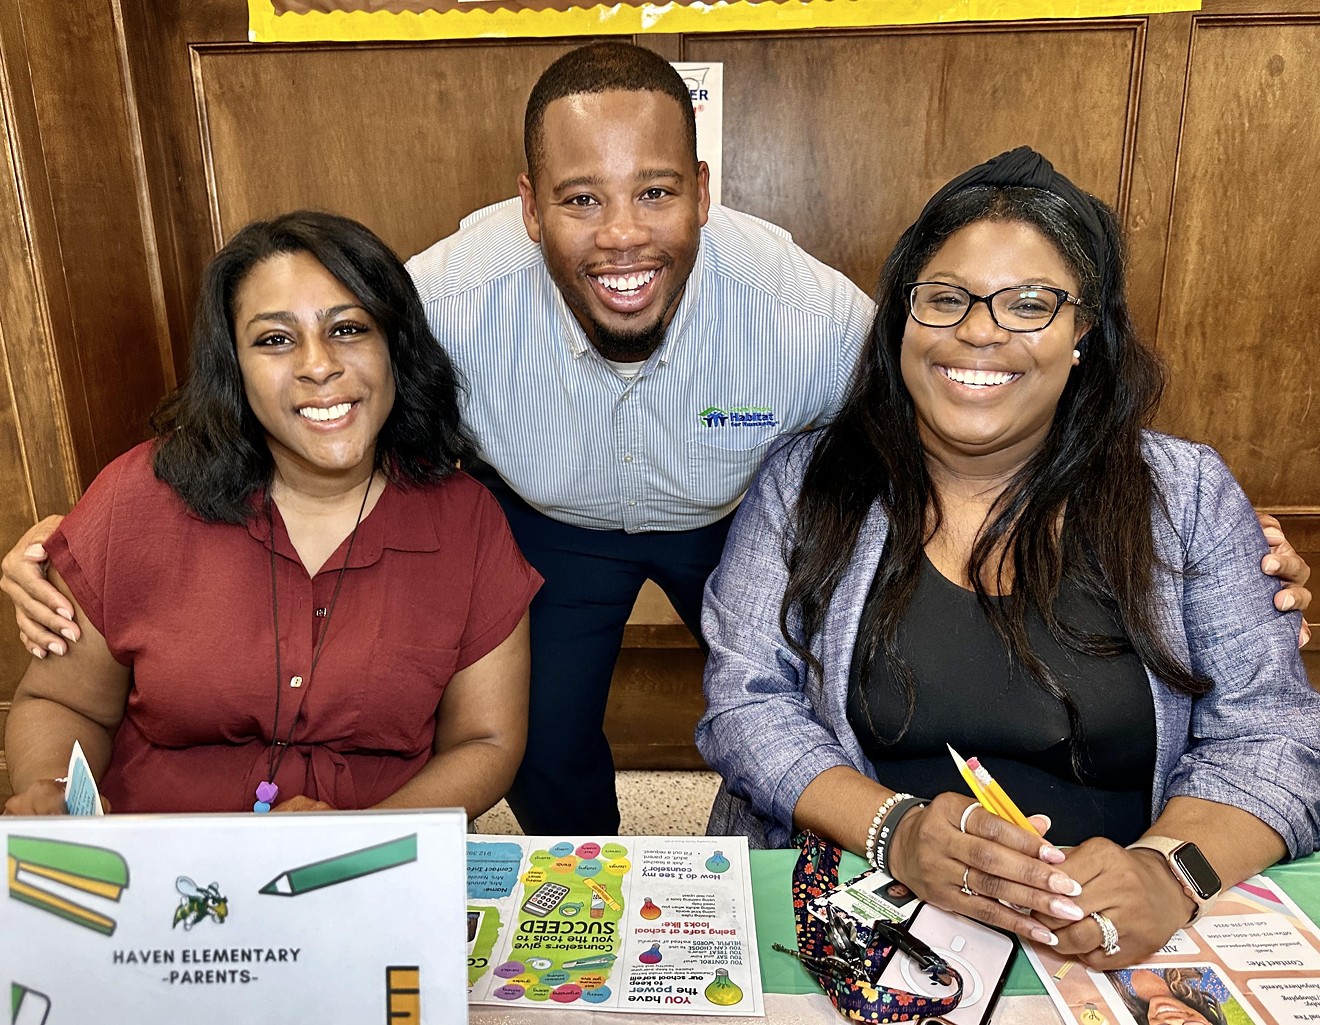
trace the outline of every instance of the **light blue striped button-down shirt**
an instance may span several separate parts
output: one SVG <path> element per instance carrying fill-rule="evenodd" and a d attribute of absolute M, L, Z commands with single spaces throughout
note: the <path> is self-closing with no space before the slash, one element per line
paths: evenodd
<path fill-rule="evenodd" d="M 663 343 L 631 381 L 618 375 L 592 347 L 548 273 L 540 248 L 527 237 L 516 198 L 478 211 L 461 222 L 460 230 L 408 261 L 432 330 L 469 381 L 465 416 L 478 441 L 482 456 L 526 502 L 556 520 L 582 527 L 636 532 L 692 529 L 713 523 L 734 508 L 774 438 L 830 417 L 839 408 L 875 307 L 849 279 L 803 252 L 781 228 L 715 205 L 702 232 L 696 262 Z"/>

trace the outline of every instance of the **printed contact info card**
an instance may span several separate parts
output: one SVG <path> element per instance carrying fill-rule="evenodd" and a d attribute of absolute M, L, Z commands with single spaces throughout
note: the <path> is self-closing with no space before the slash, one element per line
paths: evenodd
<path fill-rule="evenodd" d="M 1238 1025 L 1304 1025 L 1320 1021 L 1320 932 L 1299 907 L 1270 879 L 1258 875 L 1226 890 L 1197 922 L 1182 929 L 1143 964 L 1102 974 L 1029 944 L 1027 954 L 1065 1022 L 1080 1025 L 1141 1025 L 1169 1022 Z"/>
<path fill-rule="evenodd" d="M 461 810 L 280 815 L 173 815 L 90 818 L 0 818 L 0 839 L 7 856 L 7 886 L 0 907 L 0 980 L 8 984 L 13 1023 L 99 1022 L 107 1025 L 201 1023 L 375 1022 L 384 1025 L 465 1021 L 465 818 Z"/>

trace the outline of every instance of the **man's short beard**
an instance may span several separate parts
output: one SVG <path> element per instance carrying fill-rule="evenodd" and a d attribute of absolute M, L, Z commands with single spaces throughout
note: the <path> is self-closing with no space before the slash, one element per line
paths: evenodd
<path fill-rule="evenodd" d="M 619 332 L 593 321 L 592 344 L 602 357 L 613 362 L 640 362 L 648 359 L 663 342 L 667 328 L 663 318 L 659 318 L 650 326 L 639 331 Z"/>

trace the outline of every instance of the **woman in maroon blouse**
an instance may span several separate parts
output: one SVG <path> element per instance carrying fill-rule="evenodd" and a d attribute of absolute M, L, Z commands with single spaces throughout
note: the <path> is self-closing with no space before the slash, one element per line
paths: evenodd
<path fill-rule="evenodd" d="M 4 739 L 15 795 L 5 806 L 13 814 L 62 812 L 62 776 L 73 741 L 79 740 L 115 811 L 287 811 L 370 807 L 463 806 L 475 817 L 502 797 L 521 758 L 526 734 L 528 662 L 527 607 L 541 580 L 520 555 L 495 500 L 455 466 L 474 451 L 459 418 L 458 375 L 429 331 L 413 284 L 396 256 L 361 224 L 327 214 L 300 212 L 248 226 L 217 254 L 204 275 L 188 381 L 152 420 L 158 436 L 109 464 L 48 542 L 53 578 L 82 637 L 62 658 L 33 660 L 16 693 Z"/>

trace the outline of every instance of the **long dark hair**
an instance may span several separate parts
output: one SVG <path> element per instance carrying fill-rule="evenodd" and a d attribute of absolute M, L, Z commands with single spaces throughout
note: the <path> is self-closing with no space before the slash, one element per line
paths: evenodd
<path fill-rule="evenodd" d="M 899 652 L 900 626 L 917 587 L 924 546 L 939 528 L 941 512 L 918 433 L 914 407 L 900 372 L 900 351 L 909 308 L 903 285 L 914 280 L 952 233 L 977 221 L 992 219 L 1029 224 L 1051 240 L 1077 278 L 1090 327 L 1080 344 L 1084 359 L 1069 377 L 1043 445 L 1014 476 L 994 504 L 973 546 L 967 570 L 981 606 L 1016 662 L 1067 710 L 1074 740 L 1080 735 L 1075 704 L 1032 650 L 1026 630 L 1028 610 L 1038 610 L 1053 637 L 1075 649 L 1107 656 L 1129 650 L 1127 644 L 1075 632 L 1057 618 L 1054 607 L 1062 579 L 1068 579 L 1116 611 L 1139 658 L 1174 689 L 1195 695 L 1211 685 L 1179 662 L 1161 641 L 1149 603 L 1157 557 L 1151 531 L 1152 504 L 1160 499 L 1141 447 L 1141 435 L 1158 402 L 1165 381 L 1161 364 L 1137 336 L 1125 300 L 1119 228 L 1111 210 L 1094 199 L 1104 229 L 1107 273 L 1101 281 L 1085 228 L 1069 204 L 1053 193 L 1036 188 L 977 186 L 952 194 L 905 232 L 884 265 L 877 291 L 878 312 L 843 408 L 832 423 L 821 429 L 809 461 L 795 513 L 795 540 L 786 552 L 789 577 L 779 621 L 790 646 L 820 680 L 823 669 L 811 649 L 873 503 L 879 502 L 890 520 L 888 539 L 877 570 L 876 599 L 868 603 L 857 638 L 858 681 L 868 678 L 875 659 L 883 653 L 906 695 L 906 716 L 896 742 L 911 723 L 916 697 L 913 675 Z M 992 601 L 982 581 L 1012 579 L 1011 592 Z"/>
<path fill-rule="evenodd" d="M 376 465 L 398 486 L 420 485 L 444 479 L 461 460 L 472 458 L 476 448 L 459 415 L 461 377 L 429 329 L 417 291 L 399 258 L 371 230 L 348 218 L 318 211 L 298 211 L 246 226 L 217 253 L 204 271 L 193 330 L 187 382 L 164 400 L 150 421 L 158 437 L 154 452 L 155 475 L 174 488 L 197 515 L 209 521 L 243 523 L 253 514 L 252 497 L 270 487 L 274 467 L 263 429 L 246 401 L 236 350 L 232 308 L 238 287 L 255 266 L 278 254 L 307 252 L 356 296 L 386 336 L 396 392 L 394 403 L 376 441 Z"/>

